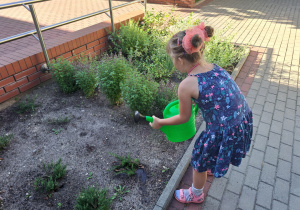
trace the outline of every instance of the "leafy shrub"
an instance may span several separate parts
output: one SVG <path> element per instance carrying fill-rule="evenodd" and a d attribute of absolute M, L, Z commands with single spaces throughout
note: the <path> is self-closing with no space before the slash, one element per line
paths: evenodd
<path fill-rule="evenodd" d="M 129 156 L 130 155 L 123 157 L 116 154 L 110 153 L 112 155 L 118 159 L 120 162 L 115 166 L 111 168 L 113 169 L 110 169 L 116 173 L 114 174 L 126 174 L 129 176 L 135 175 L 135 173 L 139 166 L 139 161 L 138 159 L 134 159 Z"/>
<path fill-rule="evenodd" d="M 225 37 L 221 34 L 225 31 L 220 31 L 213 36 L 210 41 L 205 44 L 205 52 L 204 54 L 207 61 L 211 63 L 215 63 L 222 67 L 223 68 L 233 67 L 241 58 L 244 55 L 245 49 L 244 47 L 238 47 L 238 48 L 233 44 L 231 43 L 232 39 L 232 37 Z"/>
<path fill-rule="evenodd" d="M 29 98 L 27 95 L 25 101 L 19 102 L 17 105 L 17 111 L 15 111 L 19 114 L 21 114 L 27 112 L 35 111 L 36 106 L 35 101 L 37 97 L 37 96 L 36 94 L 33 98 Z"/>
<path fill-rule="evenodd" d="M 152 35 L 152 40 L 154 36 L 155 37 L 160 37 L 157 39 L 161 40 L 163 45 L 165 46 L 165 45 L 170 38 L 172 36 L 179 31 L 185 30 L 188 28 L 199 24 L 202 21 L 198 18 L 195 18 L 194 13 L 190 13 L 189 17 L 183 18 L 179 16 L 175 13 L 174 9 L 172 9 L 168 12 L 164 12 L 160 11 L 159 12 L 149 11 L 145 14 L 144 19 L 144 28 L 148 33 Z"/>
<path fill-rule="evenodd" d="M 138 57 L 148 54 L 149 46 L 152 45 L 150 38 L 146 31 L 142 30 L 144 29 L 138 25 L 140 23 L 133 21 L 135 20 L 129 20 L 128 24 L 126 25 L 121 24 L 121 26 L 119 30 L 112 34 L 112 40 L 114 47 L 114 51 L 117 52 L 121 51 L 125 57 L 131 57 L 129 56 Z"/>
<path fill-rule="evenodd" d="M 171 59 L 164 48 L 158 48 L 152 55 L 148 57 L 143 61 L 138 61 L 136 65 L 139 71 L 148 74 L 152 75 L 153 79 L 159 82 L 162 80 L 167 81 L 171 76 L 175 70 L 175 68 Z"/>
<path fill-rule="evenodd" d="M 161 116 L 165 108 L 169 103 L 178 99 L 177 93 L 178 85 L 173 84 L 169 82 L 170 83 L 167 83 L 161 82 L 158 91 L 154 100 L 154 112 L 156 112 L 156 115 Z"/>
<path fill-rule="evenodd" d="M 195 16 L 193 12 L 189 14 L 189 16 L 182 19 L 182 17 L 177 17 L 177 19 L 176 23 L 170 26 L 169 29 L 169 35 L 171 36 L 180 31 L 187 30 L 185 29 L 190 28 L 196 25 L 199 25 L 200 22 L 203 22 L 198 18 L 196 13 Z"/>
<path fill-rule="evenodd" d="M 58 84 L 61 90 L 65 93 L 71 93 L 77 90 L 78 88 L 74 77 L 75 75 L 75 71 L 74 67 L 71 63 L 71 62 L 61 57 L 56 60 L 52 60 L 50 67 L 52 71 L 51 71 L 54 78 Z"/>
<path fill-rule="evenodd" d="M 144 26 L 145 30 L 149 33 L 163 36 L 165 35 L 169 35 L 169 32 L 170 26 L 176 25 L 178 23 L 179 19 L 177 16 L 174 16 L 173 9 L 169 12 L 165 12 L 159 11 L 160 12 L 148 11 L 146 12 L 143 20 L 144 22 Z"/>
<path fill-rule="evenodd" d="M 88 187 L 82 191 L 78 197 L 77 196 L 76 203 L 74 209 L 77 210 L 90 210 L 94 209 L 99 210 L 109 210 L 112 202 L 112 200 L 111 198 L 107 198 L 107 189 L 104 189 L 102 190 L 95 187 Z"/>
<path fill-rule="evenodd" d="M 13 134 L 8 134 L 10 135 L 4 135 L 0 136 L 0 151 L 3 150 L 5 146 L 7 146 L 13 137 Z"/>
<path fill-rule="evenodd" d="M 148 78 L 139 72 L 135 70 L 133 71 L 128 73 L 126 78 L 121 84 L 122 96 L 125 101 L 125 103 L 130 109 L 134 111 L 137 110 L 144 114 L 149 114 L 155 98 L 156 92 L 157 94 L 159 84 L 150 78 Z"/>
<path fill-rule="evenodd" d="M 36 178 L 34 183 L 35 189 L 36 190 L 44 191 L 50 193 L 55 190 L 58 189 L 58 180 L 65 176 L 66 170 L 67 165 L 61 165 L 61 159 L 60 159 L 54 164 L 52 160 L 52 162 L 47 164 L 43 163 L 43 170 L 45 174 L 46 175 L 42 176 Z"/>
<path fill-rule="evenodd" d="M 97 81 L 96 80 L 96 76 L 93 70 L 92 69 L 84 68 L 78 68 L 75 74 L 75 78 L 77 86 L 83 91 L 86 97 L 88 97 L 92 96 L 95 90 L 96 85 Z"/>
<path fill-rule="evenodd" d="M 115 104 L 118 103 L 121 97 L 121 91 L 120 84 L 125 78 L 126 72 L 128 72 L 132 71 L 132 67 L 128 64 L 130 63 L 123 57 L 121 56 L 117 56 L 109 57 L 107 56 L 102 59 L 102 61 L 98 64 L 97 69 L 97 74 L 98 74 L 97 78 L 99 85 L 100 88 L 105 94 L 110 101 L 111 104 Z"/>

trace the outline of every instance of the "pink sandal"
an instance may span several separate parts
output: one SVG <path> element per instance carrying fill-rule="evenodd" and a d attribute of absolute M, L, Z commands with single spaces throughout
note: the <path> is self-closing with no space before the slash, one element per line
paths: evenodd
<path fill-rule="evenodd" d="M 191 186 L 189 189 L 189 195 L 190 199 L 188 202 L 186 199 L 183 192 L 184 189 L 180 189 L 180 195 L 178 199 L 176 196 L 176 194 L 174 194 L 174 196 L 176 199 L 178 201 L 182 203 L 197 203 L 199 204 L 203 202 L 204 200 L 204 193 L 203 193 L 199 196 L 195 196 L 193 192 L 192 191 Z"/>
<path fill-rule="evenodd" d="M 209 176 L 213 176 L 214 175 L 211 171 L 211 170 L 208 169 L 207 172 L 208 177 Z"/>

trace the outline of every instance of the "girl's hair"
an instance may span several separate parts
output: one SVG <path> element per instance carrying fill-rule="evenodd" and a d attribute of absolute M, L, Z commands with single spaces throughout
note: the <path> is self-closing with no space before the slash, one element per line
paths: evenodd
<path fill-rule="evenodd" d="M 185 31 L 181 31 L 176 34 L 168 41 L 166 49 L 168 54 L 172 57 L 176 59 L 179 58 L 183 58 L 192 63 L 203 60 L 203 54 L 205 47 L 204 40 L 200 39 L 202 38 L 197 34 L 194 35 L 191 40 L 191 44 L 196 48 L 200 46 L 203 42 L 203 45 L 200 50 L 199 52 L 195 52 L 191 54 L 187 54 L 182 45 L 182 41 L 184 36 L 186 35 Z M 210 26 L 206 26 L 204 29 L 207 34 L 207 37 L 212 37 L 214 33 L 214 29 Z"/>

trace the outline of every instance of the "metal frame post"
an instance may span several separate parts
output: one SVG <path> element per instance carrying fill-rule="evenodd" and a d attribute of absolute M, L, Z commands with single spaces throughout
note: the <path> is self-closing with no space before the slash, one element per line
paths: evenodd
<path fill-rule="evenodd" d="M 145 13 L 147 10 L 147 0 L 144 0 L 145 9 Z"/>
<path fill-rule="evenodd" d="M 42 35 L 38 21 L 38 19 L 37 19 L 34 7 L 32 4 L 29 4 L 30 11 L 34 22 L 35 26 L 39 39 L 44 55 L 47 63 L 47 67 L 45 68 L 49 69 L 48 68 L 50 64 L 50 63 L 48 55 L 44 41 Z M 44 69 L 45 67 L 42 68 L 45 70 L 47 69 Z"/>
<path fill-rule="evenodd" d="M 110 12 L 110 16 L 112 28 L 112 31 L 114 34 L 115 30 L 114 23 L 114 19 L 112 5 L 111 0 L 109 0 L 109 6 Z"/>

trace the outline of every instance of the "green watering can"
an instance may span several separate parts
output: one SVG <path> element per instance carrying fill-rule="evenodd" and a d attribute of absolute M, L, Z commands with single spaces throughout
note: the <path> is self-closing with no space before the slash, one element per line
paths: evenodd
<path fill-rule="evenodd" d="M 195 119 L 196 116 L 198 111 L 198 107 L 197 105 L 193 105 L 192 107 L 192 111 L 191 116 L 188 122 L 182 124 L 176 125 L 169 125 L 163 126 L 159 129 L 164 133 L 165 133 L 168 140 L 172 142 L 181 142 L 189 139 L 194 136 L 196 132 Z M 163 110 L 163 115 L 164 119 L 172 117 L 179 114 L 179 100 L 176 100 L 167 105 L 164 111 Z M 137 110 L 134 117 L 135 122 L 138 122 L 140 117 L 144 118 L 149 122 L 153 122 L 153 118 L 149 116 L 145 116 L 141 115 Z"/>

